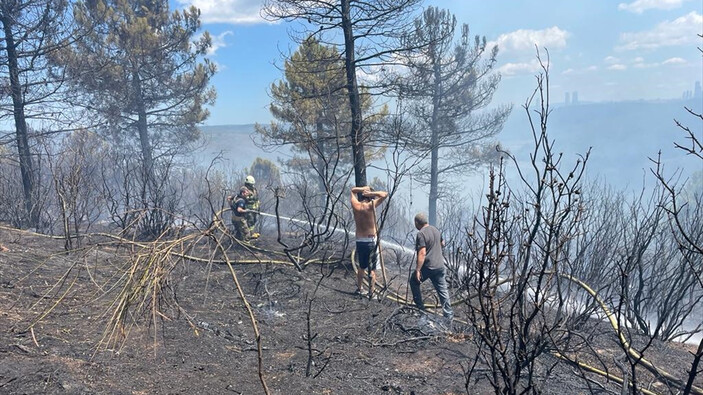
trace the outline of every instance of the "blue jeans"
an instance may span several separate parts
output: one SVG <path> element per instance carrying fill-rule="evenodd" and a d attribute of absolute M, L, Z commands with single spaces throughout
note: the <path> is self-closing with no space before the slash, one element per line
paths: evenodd
<path fill-rule="evenodd" d="M 445 268 L 437 269 L 428 269 L 425 267 L 421 267 L 421 277 L 420 281 L 417 280 L 415 272 L 412 272 L 409 280 L 414 302 L 417 308 L 421 310 L 425 310 L 425 308 L 421 292 L 421 283 L 428 279 L 430 279 L 438 295 L 443 312 L 444 317 L 453 318 L 453 311 L 451 305 L 447 282 L 445 279 Z"/>

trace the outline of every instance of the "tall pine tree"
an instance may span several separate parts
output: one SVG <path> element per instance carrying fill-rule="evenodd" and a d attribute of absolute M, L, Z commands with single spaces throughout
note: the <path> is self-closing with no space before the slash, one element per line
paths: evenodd
<path fill-rule="evenodd" d="M 60 61 L 76 81 L 82 104 L 93 110 L 104 122 L 104 129 L 119 141 L 130 143 L 137 141 L 146 185 L 155 183 L 155 158 L 162 154 L 171 155 L 187 143 L 199 138 L 198 127 L 210 114 L 203 106 L 214 102 L 215 90 L 208 83 L 217 68 L 203 56 L 211 46 L 210 35 L 206 32 L 196 40 L 195 36 L 200 27 L 200 11 L 193 7 L 187 10 L 170 12 L 168 0 L 88 0 L 75 3 L 74 12 L 76 21 L 85 36 L 61 54 Z"/>
<path fill-rule="evenodd" d="M 497 47 L 487 48 L 485 37 L 476 36 L 471 40 L 468 25 L 463 24 L 457 41 L 457 20 L 450 12 L 429 6 L 416 21 L 414 28 L 407 37 L 406 47 L 416 49 L 405 54 L 406 73 L 402 79 L 400 94 L 416 126 L 413 130 L 403 136 L 421 158 L 429 155 L 429 165 L 419 167 L 419 179 L 430 185 L 429 204 L 429 222 L 436 225 L 439 188 L 442 180 L 453 174 L 462 173 L 482 163 L 491 149 L 485 146 L 486 140 L 500 131 L 510 111 L 510 106 L 498 106 L 489 111 L 483 111 L 489 104 L 501 78 L 493 69 L 498 51 Z"/>
<path fill-rule="evenodd" d="M 318 181 L 318 191 L 323 194 L 331 193 L 334 186 L 346 172 L 346 168 L 354 162 L 351 148 L 352 144 L 348 131 L 352 122 L 349 111 L 349 102 L 344 65 L 340 54 L 335 47 L 321 44 L 316 38 L 310 37 L 302 42 L 299 48 L 284 64 L 284 78 L 271 86 L 272 102 L 269 109 L 276 120 L 266 127 L 257 125 L 257 130 L 265 145 L 291 145 L 294 151 L 305 156 L 298 156 L 288 163 L 294 165 L 308 162 L 306 168 L 311 168 Z M 385 107 L 381 113 L 370 114 L 371 97 L 362 90 L 361 101 L 361 108 L 376 120 L 384 117 Z"/>
<path fill-rule="evenodd" d="M 351 122 L 348 132 L 354 164 L 355 182 L 357 186 L 367 185 L 366 162 L 366 145 L 372 133 L 367 124 L 363 106 L 364 82 L 360 82 L 357 75 L 358 71 L 371 72 L 371 67 L 394 62 L 394 55 L 403 50 L 398 40 L 421 0 L 264 0 L 264 13 L 273 20 L 282 20 L 297 21 L 304 25 L 303 32 L 306 38 L 311 35 L 328 45 L 334 45 L 343 56 L 345 83 Z M 367 84 L 367 93 L 372 91 Z"/>

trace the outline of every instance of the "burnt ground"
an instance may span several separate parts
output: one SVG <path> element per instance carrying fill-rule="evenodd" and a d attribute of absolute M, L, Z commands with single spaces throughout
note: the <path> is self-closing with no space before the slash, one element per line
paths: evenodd
<path fill-rule="evenodd" d="M 126 325 L 111 338 L 104 336 L 119 288 L 110 288 L 125 271 L 124 261 L 135 251 L 104 244 L 65 254 L 61 240 L 0 228 L 0 243 L 10 250 L 0 253 L 0 393 L 15 394 L 54 393 L 82 394 L 103 393 L 128 394 L 258 394 L 264 392 L 257 373 L 258 359 L 257 344 L 250 320 L 227 265 L 187 260 L 175 265 L 161 288 L 167 297 L 160 301 L 157 310 L 132 308 L 125 317 Z M 310 265 L 302 273 L 285 264 L 233 264 L 235 272 L 259 325 L 263 348 L 262 373 L 272 394 L 467 394 L 464 370 L 476 353 L 470 326 L 457 322 L 445 330 L 441 322 L 421 317 L 417 311 L 384 297 L 380 302 L 354 297 L 354 276 L 349 264 Z M 589 393 L 587 382 L 571 367 L 546 354 L 542 359 L 545 366 L 556 366 L 541 380 L 543 393 L 566 394 Z M 690 366 L 692 346 L 654 343 L 645 356 L 659 366 L 682 377 Z M 606 332 L 591 340 L 593 348 L 606 357 L 619 355 L 613 334 Z M 488 368 L 478 366 L 477 382 L 472 378 L 468 393 L 493 393 L 488 381 L 478 376 Z M 593 388 L 618 392 L 618 387 L 594 375 L 587 375 Z M 247 252 L 235 247 L 228 252 L 233 259 L 248 256 Z M 256 241 L 261 246 L 278 247 L 273 239 Z M 666 388 L 653 382 L 651 390 L 668 393 Z M 423 286 L 427 296 L 433 292 L 429 283 Z M 307 342 L 309 323 L 312 342 Z M 465 314 L 459 305 L 456 316 Z"/>

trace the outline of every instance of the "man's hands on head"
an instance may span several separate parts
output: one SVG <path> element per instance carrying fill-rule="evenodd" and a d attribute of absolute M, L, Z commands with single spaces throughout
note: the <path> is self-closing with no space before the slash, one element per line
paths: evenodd
<path fill-rule="evenodd" d="M 354 186 L 356 187 L 352 187 L 351 192 L 355 194 L 363 194 L 365 190 L 366 187 L 362 187 Z"/>

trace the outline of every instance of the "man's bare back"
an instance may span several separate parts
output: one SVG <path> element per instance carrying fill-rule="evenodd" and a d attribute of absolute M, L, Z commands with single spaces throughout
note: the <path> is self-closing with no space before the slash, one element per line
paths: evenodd
<path fill-rule="evenodd" d="M 356 228 L 356 238 L 372 238 L 376 236 L 375 214 L 374 210 L 387 196 L 387 192 L 383 191 L 373 191 L 367 186 L 362 187 L 354 187 L 351 191 L 351 202 Z M 359 200 L 357 195 L 362 194 L 364 200 Z"/>

